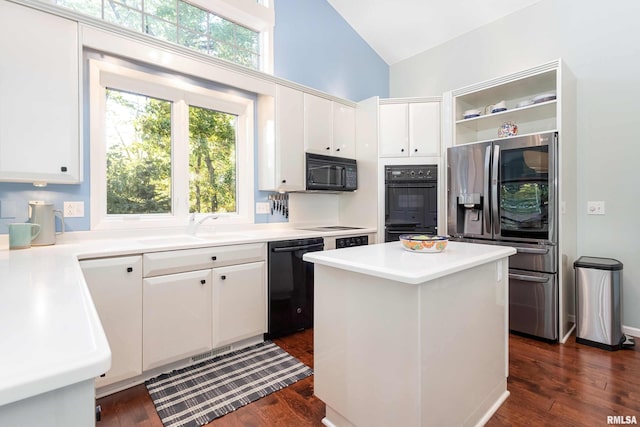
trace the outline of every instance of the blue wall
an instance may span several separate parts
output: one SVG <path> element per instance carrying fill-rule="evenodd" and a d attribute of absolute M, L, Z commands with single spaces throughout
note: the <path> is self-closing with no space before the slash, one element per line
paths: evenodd
<path fill-rule="evenodd" d="M 274 39 L 274 75 L 342 98 L 358 101 L 374 96 L 388 97 L 389 67 L 360 37 L 325 0 L 276 0 L 275 7 L 276 25 Z M 85 216 L 81 218 L 66 218 L 65 223 L 66 231 L 84 231 L 90 229 L 89 151 L 87 124 L 85 122 L 84 181 L 80 185 L 50 185 L 44 188 L 37 188 L 30 184 L 0 183 L 0 233 L 7 233 L 6 223 L 25 222 L 28 217 L 28 201 L 41 200 L 54 204 L 56 208 L 62 210 L 64 201 L 85 201 Z M 281 215 L 255 215 L 255 222 L 274 222 L 287 221 Z M 268 202 L 268 193 L 255 191 L 255 202 Z"/>
<path fill-rule="evenodd" d="M 279 77 L 305 85 L 330 94 L 355 101 L 359 101 L 373 96 L 388 97 L 389 75 L 389 67 L 361 37 L 344 20 L 326 0 L 275 0 L 276 22 L 274 41 L 274 74 Z"/>

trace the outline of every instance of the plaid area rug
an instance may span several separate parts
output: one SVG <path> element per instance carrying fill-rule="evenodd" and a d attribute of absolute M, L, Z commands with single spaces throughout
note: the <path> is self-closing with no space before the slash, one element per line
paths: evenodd
<path fill-rule="evenodd" d="M 207 361 L 148 380 L 145 384 L 153 401 L 164 426 L 200 426 L 311 375 L 311 369 L 270 341 L 221 356 Z"/>

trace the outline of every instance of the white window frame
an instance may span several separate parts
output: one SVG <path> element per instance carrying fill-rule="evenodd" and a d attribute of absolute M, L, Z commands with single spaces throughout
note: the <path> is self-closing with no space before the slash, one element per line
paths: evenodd
<path fill-rule="evenodd" d="M 259 71 L 273 75 L 274 69 L 274 44 L 275 12 L 272 0 L 268 0 L 261 4 L 254 0 L 185 0 L 196 6 L 230 21 L 250 29 L 259 33 L 259 50 L 260 56 Z M 55 4 L 55 0 L 38 0 L 46 3 Z M 71 10 L 61 6 L 56 6 L 66 10 Z M 110 23 L 116 27 L 117 24 Z M 185 50 L 190 48 L 183 47 Z"/>
<path fill-rule="evenodd" d="M 254 200 L 253 177 L 254 171 L 253 132 L 254 102 L 250 99 L 193 85 L 180 78 L 165 77 L 90 58 L 89 63 L 90 144 L 91 206 L 91 230 L 170 227 L 187 225 L 189 215 L 189 179 L 188 106 L 191 105 L 237 115 L 236 166 L 236 213 L 221 213 L 216 223 L 229 224 L 248 224 L 254 222 Z M 106 172 L 106 143 L 105 138 L 106 92 L 107 87 L 172 101 L 172 214 L 107 215 L 106 196 L 107 191 Z"/>

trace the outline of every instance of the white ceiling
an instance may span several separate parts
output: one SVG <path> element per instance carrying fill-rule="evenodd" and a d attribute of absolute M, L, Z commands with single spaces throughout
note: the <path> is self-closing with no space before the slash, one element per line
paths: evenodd
<path fill-rule="evenodd" d="M 378 54 L 387 64 L 391 65 L 429 49 L 532 4 L 541 0 L 327 0 L 331 5 Z"/>

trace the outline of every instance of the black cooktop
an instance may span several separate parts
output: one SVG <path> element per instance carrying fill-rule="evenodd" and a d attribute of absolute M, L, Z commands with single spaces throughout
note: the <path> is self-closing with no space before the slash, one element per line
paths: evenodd
<path fill-rule="evenodd" d="M 362 229 L 362 227 L 358 227 L 344 226 L 334 225 L 336 226 L 319 226 L 315 227 L 301 228 L 302 230 L 319 231 L 332 231 L 351 230 L 355 230 Z"/>

